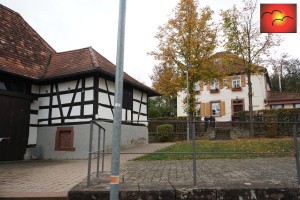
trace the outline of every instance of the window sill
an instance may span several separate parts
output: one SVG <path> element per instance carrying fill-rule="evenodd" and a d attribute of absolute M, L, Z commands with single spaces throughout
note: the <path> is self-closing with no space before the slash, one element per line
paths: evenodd
<path fill-rule="evenodd" d="M 241 86 L 240 88 L 232 88 L 232 91 L 242 91 L 242 90 Z"/>
<path fill-rule="evenodd" d="M 210 93 L 219 93 L 221 91 L 218 89 L 214 90 L 210 90 Z"/>
<path fill-rule="evenodd" d="M 71 148 L 55 148 L 55 151 L 75 151 L 75 148 L 73 147 Z"/>

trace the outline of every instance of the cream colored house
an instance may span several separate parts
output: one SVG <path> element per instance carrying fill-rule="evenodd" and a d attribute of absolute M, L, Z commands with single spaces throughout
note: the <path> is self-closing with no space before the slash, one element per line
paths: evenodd
<path fill-rule="evenodd" d="M 236 114 L 240 111 L 249 110 L 248 89 L 247 83 L 248 81 L 245 73 L 241 72 L 230 73 L 223 81 L 213 81 L 208 84 L 204 84 L 203 81 L 199 81 L 195 86 L 197 103 L 196 108 L 197 112 L 192 114 L 195 116 L 199 116 L 203 117 L 207 116 L 211 116 L 215 117 L 216 121 L 231 121 Z M 251 76 L 253 91 L 253 110 L 271 109 L 280 108 L 300 108 L 300 94 L 271 92 L 271 86 L 268 74 L 266 69 L 260 67 L 260 70 Z M 177 116 L 186 116 L 186 111 L 183 102 L 186 96 L 186 91 L 178 92 L 177 105 Z M 219 60 L 215 62 L 216 67 L 222 65 Z M 223 53 L 219 53 L 218 55 L 223 55 Z"/>

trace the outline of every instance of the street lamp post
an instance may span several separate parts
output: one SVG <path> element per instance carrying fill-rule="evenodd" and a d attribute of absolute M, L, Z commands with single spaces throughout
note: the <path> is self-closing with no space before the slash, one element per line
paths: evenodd
<path fill-rule="evenodd" d="M 189 88 L 188 83 L 188 77 L 189 75 L 188 70 L 191 66 L 189 62 L 188 62 L 186 66 L 186 81 L 187 89 L 186 87 L 187 101 L 187 140 L 189 143 L 189 137 L 190 139 L 189 132 L 189 93 L 188 86 Z"/>

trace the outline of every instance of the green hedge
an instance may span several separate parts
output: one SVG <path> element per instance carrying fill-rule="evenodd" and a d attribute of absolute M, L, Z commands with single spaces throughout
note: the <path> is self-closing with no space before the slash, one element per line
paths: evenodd
<path fill-rule="evenodd" d="M 175 120 L 182 121 L 186 121 L 187 119 L 187 117 L 161 117 L 157 118 L 152 118 L 148 120 L 152 121 L 150 120 L 159 121 L 177 121 Z M 194 117 L 192 118 L 196 121 L 201 121 L 201 116 L 196 116 L 198 117 Z"/>
<path fill-rule="evenodd" d="M 287 124 L 289 123 L 283 124 L 277 122 L 299 122 L 300 120 L 300 109 L 273 109 L 269 110 L 264 110 L 254 111 L 254 122 L 269 122 L 265 124 L 254 124 L 254 130 L 256 135 L 262 135 L 268 137 L 278 137 L 290 135 L 292 134 L 292 124 Z M 238 112 L 239 121 L 246 121 L 246 122 L 250 120 L 249 115 L 249 111 Z M 245 124 L 243 126 L 248 128 L 249 124 Z"/>
<path fill-rule="evenodd" d="M 176 128 L 177 127 L 176 124 L 180 125 L 180 124 L 185 126 L 186 123 L 183 122 L 187 120 L 187 117 L 162 117 L 158 118 L 153 118 L 148 120 L 150 120 L 148 124 L 148 131 L 153 133 L 157 131 L 157 126 L 168 123 L 173 125 L 173 131 L 175 132 L 177 131 Z M 194 120 L 197 121 L 201 121 L 201 117 L 195 117 Z M 179 123 L 175 121 L 180 121 L 180 123 Z M 186 129 L 186 128 L 187 127 L 183 128 Z"/>
<path fill-rule="evenodd" d="M 165 124 L 157 126 L 157 135 L 159 139 L 160 142 L 169 142 L 173 141 L 174 138 L 173 125 L 169 124 Z"/>

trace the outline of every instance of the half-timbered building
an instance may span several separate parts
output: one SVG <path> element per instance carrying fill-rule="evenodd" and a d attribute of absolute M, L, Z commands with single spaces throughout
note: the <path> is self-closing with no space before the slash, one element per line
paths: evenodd
<path fill-rule="evenodd" d="M 114 98 L 115 88 L 114 84 L 115 74 L 115 65 L 109 61 L 91 47 L 57 53 L 19 14 L 4 6 L 0 5 L 1 22 L 0 31 L 0 148 L 0 160 L 16 160 L 23 159 L 26 149 L 31 146 L 40 146 L 43 158 L 85 158 L 88 154 L 89 124 L 91 120 L 99 120 L 106 131 L 106 146 L 109 147 L 111 142 Z M 158 93 L 124 73 L 123 112 L 122 119 L 127 122 L 122 125 L 122 145 L 128 145 L 138 142 L 148 142 L 148 134 L 146 125 L 143 121 L 147 120 L 147 103 L 148 97 L 159 95 Z"/>

